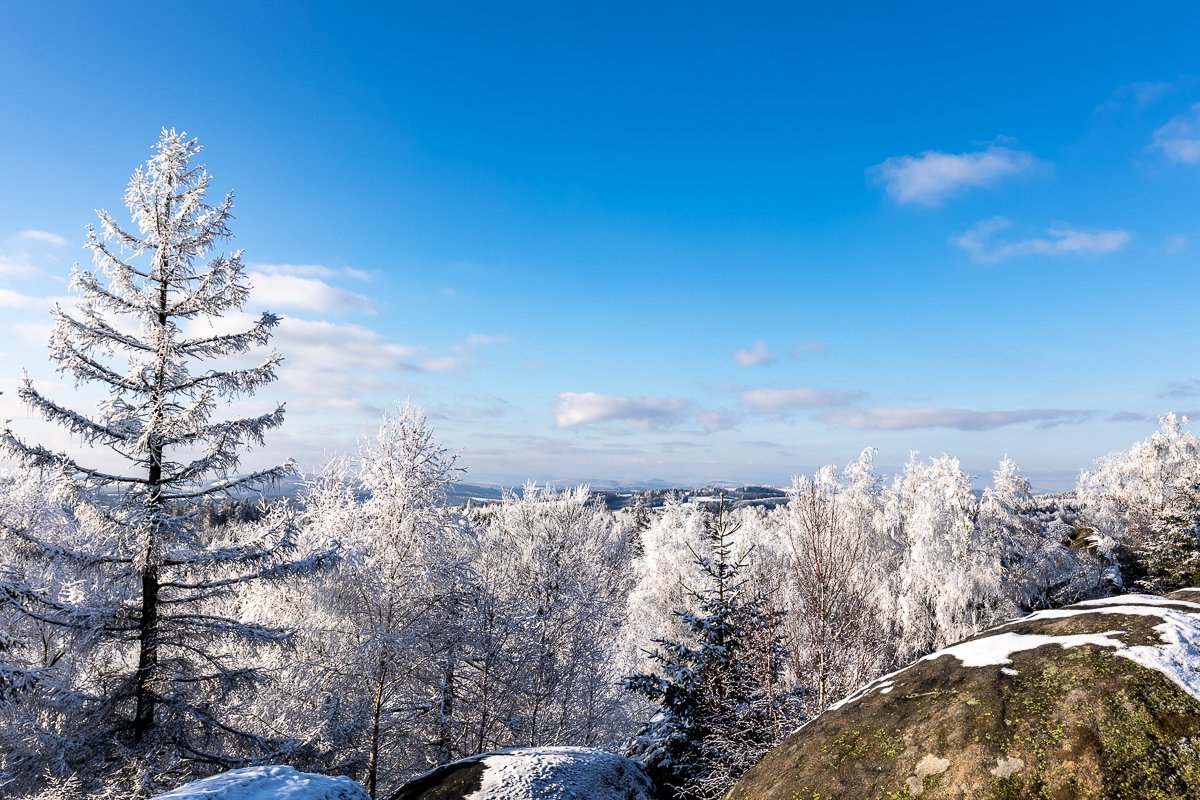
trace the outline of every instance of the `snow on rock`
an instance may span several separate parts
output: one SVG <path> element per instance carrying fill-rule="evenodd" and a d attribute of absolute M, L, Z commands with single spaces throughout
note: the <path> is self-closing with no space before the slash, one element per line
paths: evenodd
<path fill-rule="evenodd" d="M 1067 648 L 1090 645 L 1114 649 L 1118 655 L 1161 673 L 1186 692 L 1200 701 L 1200 603 L 1151 595 L 1132 594 L 1081 602 L 1067 608 L 1041 611 L 1007 622 L 980 636 L 928 654 L 916 662 L 932 661 L 948 655 L 956 657 L 964 667 L 1002 666 L 1011 664 L 1011 656 L 1015 653 L 1052 645 Z M 1053 634 L 1002 632 L 1006 628 L 1098 614 L 1157 618 L 1163 622 L 1153 628 L 1162 641 L 1155 644 L 1131 644 L 1123 638 L 1126 632 L 1121 630 L 1073 634 Z M 830 706 L 829 710 L 836 710 L 875 692 L 886 694 L 891 691 L 894 679 L 912 665 L 877 679 Z M 1016 671 L 1007 668 L 1000 670 L 1007 675 L 1017 675 Z"/>
<path fill-rule="evenodd" d="M 349 778 L 303 773 L 286 766 L 262 766 L 237 769 L 192 782 L 158 796 L 152 800 L 371 800 L 363 788 Z"/>
<path fill-rule="evenodd" d="M 396 792 L 391 800 L 419 800 L 423 798 L 474 800 L 653 800 L 654 792 L 649 778 L 637 763 L 625 757 L 590 748 L 558 746 L 554 747 L 518 748 L 480 755 L 442 767 L 418 778 Z"/>
<path fill-rule="evenodd" d="M 1131 646 L 1118 652 L 1117 655 L 1130 659 L 1141 665 L 1160 672 L 1191 696 L 1200 700 L 1200 613 L 1184 613 L 1165 609 L 1162 615 L 1163 623 L 1153 628 L 1162 638 L 1162 644 Z"/>
<path fill-rule="evenodd" d="M 623 757 L 593 749 L 574 747 L 547 747 L 516 750 L 483 758 L 485 769 L 481 788 L 466 800 L 512 800 L 573 798 L 586 799 L 623 796 L 631 775 L 640 775 L 640 771 L 631 770 Z M 642 790 L 649 797 L 650 785 L 647 779 Z"/>
<path fill-rule="evenodd" d="M 1067 648 L 1087 644 L 1120 649 L 1125 645 L 1120 639 L 1112 637 L 1122 635 L 1122 631 L 1114 630 L 1096 634 L 1053 635 L 1007 633 L 997 634 L 953 645 L 924 657 L 921 661 L 928 661 L 948 655 L 958 658 L 964 667 L 975 667 L 1010 664 L 1012 653 L 1053 645 Z"/>

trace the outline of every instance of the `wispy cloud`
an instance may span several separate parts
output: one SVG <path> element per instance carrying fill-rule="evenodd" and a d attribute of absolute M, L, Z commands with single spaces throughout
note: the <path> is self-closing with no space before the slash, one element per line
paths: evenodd
<path fill-rule="evenodd" d="M 1126 411 L 1122 411 L 1111 414 L 1105 421 L 1117 423 L 1124 422 L 1143 422 L 1152 423 L 1156 421 L 1153 416 L 1136 412 Z"/>
<path fill-rule="evenodd" d="M 505 417 L 514 409 L 513 405 L 504 399 L 494 395 L 472 396 L 456 398 L 450 403 L 435 404 L 429 408 L 429 416 L 434 419 L 458 421 L 491 421 Z"/>
<path fill-rule="evenodd" d="M 898 203 L 935 206 L 951 195 L 970 188 L 990 187 L 1009 177 L 1030 171 L 1041 162 L 1030 153 L 1001 146 L 991 146 L 983 150 L 956 154 L 934 151 L 926 151 L 919 154 L 892 157 L 868 169 L 868 174 L 884 186 L 888 195 Z"/>
<path fill-rule="evenodd" d="M 57 247 L 61 247 L 67 245 L 67 240 L 63 237 L 57 234 L 45 231 L 31 229 L 19 232 L 12 237 L 15 240 L 36 242 Z"/>
<path fill-rule="evenodd" d="M 398 342 L 360 325 L 284 318 L 272 343 L 288 360 L 288 368 L 319 369 L 346 371 L 396 372 L 417 372 L 428 373 L 452 370 L 462 366 L 461 360 L 431 351 L 427 348 Z"/>
<path fill-rule="evenodd" d="M 280 271 L 247 270 L 247 274 L 254 288 L 255 295 L 259 302 L 275 309 L 281 309 L 339 315 L 358 313 L 363 314 L 375 314 L 375 303 L 364 295 L 333 286 L 318 277 L 307 277 Z"/>
<path fill-rule="evenodd" d="M 1191 106 L 1189 110 L 1175 117 L 1154 132 L 1150 149 L 1159 150 L 1169 161 L 1191 165 L 1200 164 L 1200 102 Z"/>
<path fill-rule="evenodd" d="M 23 294 L 13 290 L 0 288 L 0 308 L 11 310 L 34 312 L 49 312 L 56 304 L 67 305 L 72 305 L 76 298 L 70 296 L 50 297 Z"/>
<path fill-rule="evenodd" d="M 260 273 L 295 276 L 299 277 L 326 278 L 345 277 L 360 281 L 371 281 L 371 275 L 367 271 L 346 267 L 339 267 L 335 268 L 317 264 L 299 264 L 252 262 L 247 265 L 248 270 Z"/>
<path fill-rule="evenodd" d="M 1128 109 L 1135 111 L 1141 111 L 1153 105 L 1163 98 L 1193 83 L 1194 79 L 1189 76 L 1185 76 L 1173 81 L 1138 81 L 1126 83 L 1118 87 L 1108 99 L 1095 108 L 1095 113 L 1110 113 Z"/>
<path fill-rule="evenodd" d="M 775 363 L 778 359 L 777 354 L 769 350 L 764 340 L 757 340 L 751 348 L 736 350 L 733 356 L 734 362 L 743 367 L 752 367 Z"/>
<path fill-rule="evenodd" d="M 963 409 L 926 407 L 920 408 L 881 408 L 833 409 L 818 416 L 821 421 L 856 430 L 905 430 L 927 428 L 952 428 L 967 431 L 982 431 L 1035 421 L 1040 428 L 1084 422 L 1093 417 L 1092 412 L 1079 410 L 1034 409 L 1005 411 L 979 411 Z"/>
<path fill-rule="evenodd" d="M 1188 398 L 1200 396 L 1200 379 L 1189 379 L 1182 381 L 1173 381 L 1167 384 L 1165 388 L 1156 395 L 1160 398 Z"/>
<path fill-rule="evenodd" d="M 707 409 L 701 409 L 694 412 L 693 416 L 703 429 L 707 433 L 736 429 L 741 417 L 729 412 Z"/>
<path fill-rule="evenodd" d="M 792 347 L 790 353 L 793 358 L 801 358 L 808 354 L 824 353 L 828 348 L 827 343 L 815 340 L 802 340 L 795 343 Z"/>
<path fill-rule="evenodd" d="M 0 252 L 0 278 L 29 276 L 37 274 L 41 271 L 38 267 L 34 265 L 26 254 L 11 254 Z"/>
<path fill-rule="evenodd" d="M 461 342 L 452 347 L 456 350 L 470 350 L 481 347 L 507 344 L 511 342 L 511 338 L 506 335 L 488 335 L 475 333 L 469 335 Z"/>
<path fill-rule="evenodd" d="M 862 397 L 864 393 L 857 391 L 823 390 L 808 388 L 794 388 L 786 389 L 760 388 L 743 390 L 740 395 L 741 403 L 754 411 L 775 414 L 797 409 L 826 408 L 845 405 Z"/>
<path fill-rule="evenodd" d="M 1010 258 L 1033 255 L 1059 256 L 1066 255 L 1100 255 L 1118 250 L 1131 240 L 1132 234 L 1128 231 L 1120 229 L 1085 231 L 1060 223 L 1053 225 L 1045 231 L 1045 236 L 997 242 L 997 234 L 1012 228 L 1014 223 L 1004 217 L 996 217 L 978 223 L 963 234 L 953 239 L 953 243 L 967 251 L 976 262 L 999 262 Z"/>
<path fill-rule="evenodd" d="M 662 427 L 677 424 L 687 417 L 688 404 L 684 399 L 673 397 L 633 397 L 604 395 L 590 392 L 582 393 L 565 392 L 557 395 L 554 410 L 554 423 L 556 428 L 569 428 L 609 421 L 626 421 L 645 428 Z"/>

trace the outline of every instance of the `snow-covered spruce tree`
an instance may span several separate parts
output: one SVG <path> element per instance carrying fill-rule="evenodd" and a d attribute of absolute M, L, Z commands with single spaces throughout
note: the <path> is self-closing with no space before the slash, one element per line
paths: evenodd
<path fill-rule="evenodd" d="M 165 784 L 222 764 L 262 754 L 271 744 L 255 721 L 239 713 L 258 676 L 253 657 L 258 644 L 283 642 L 286 632 L 245 622 L 228 597 L 245 583 L 313 567 L 320 558 L 296 558 L 294 523 L 280 508 L 232 539 L 201 527 L 202 507 L 217 497 L 251 491 L 291 473 L 291 463 L 239 475 L 240 455 L 283 421 L 283 405 L 256 417 L 214 419 L 219 405 L 250 394 L 273 379 L 281 357 L 273 351 L 255 366 L 231 366 L 232 357 L 266 344 L 279 318 L 268 312 L 240 332 L 224 333 L 215 326 L 217 318 L 241 310 L 249 291 L 240 253 L 213 255 L 218 244 L 229 237 L 233 195 L 211 206 L 205 200 L 211 177 L 193 161 L 202 148 L 185 134 L 165 129 L 148 163 L 135 171 L 124 197 L 135 227 L 127 231 L 101 210 L 99 232 L 89 225 L 86 246 L 94 255 L 93 269 L 72 268 L 72 286 L 81 296 L 77 314 L 56 307 L 50 354 L 60 371 L 104 388 L 108 395 L 91 415 L 61 405 L 37 390 L 27 376 L 19 392 L 27 407 L 92 446 L 77 456 L 28 442 L 6 427 L 0 434 L 0 449 L 26 466 L 52 474 L 70 499 L 81 528 L 70 543 L 43 539 L 36 527 L 6 530 L 51 566 L 60 585 L 91 575 L 104 592 L 62 591 L 55 585 L 23 583 L 10 599 L 23 614 L 55 626 L 88 632 L 90 668 L 77 690 L 85 695 L 89 725 L 71 735 L 86 744 L 51 768 L 95 776 L 107 766 L 103 758 L 143 760 Z"/>
<path fill-rule="evenodd" d="M 797 724 L 801 716 L 797 692 L 784 690 L 781 677 L 785 661 L 777 612 L 769 606 L 766 598 L 750 589 L 745 576 L 748 552 L 735 553 L 734 541 L 738 526 L 728 518 L 723 501 L 707 522 L 705 548 L 693 556 L 707 585 L 688 588 L 692 608 L 677 610 L 690 636 L 690 641 L 656 640 L 659 648 L 650 655 L 657 671 L 626 677 L 624 686 L 660 707 L 658 712 L 630 743 L 628 753 L 646 766 L 662 795 L 672 798 L 704 800 L 723 797 L 738 777 Z"/>

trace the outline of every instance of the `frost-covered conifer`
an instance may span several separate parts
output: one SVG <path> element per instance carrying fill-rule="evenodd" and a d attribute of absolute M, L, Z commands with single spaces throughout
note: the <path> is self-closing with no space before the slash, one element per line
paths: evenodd
<path fill-rule="evenodd" d="M 6 427 L 0 435 L 0 449 L 26 466 L 53 476 L 79 523 L 70 540 L 57 539 L 38 526 L 6 526 L 5 537 L 31 551 L 56 574 L 54 582 L 10 583 L 10 601 L 24 616 L 79 633 L 88 643 L 88 671 L 78 676 L 90 724 L 71 735 L 91 748 L 128 748 L 127 756 L 156 762 L 164 781 L 188 776 L 196 763 L 219 764 L 262 754 L 273 742 L 259 722 L 240 713 L 259 676 L 254 655 L 258 645 L 283 641 L 284 631 L 248 623 L 229 597 L 244 583 L 314 566 L 294 558 L 294 524 L 282 508 L 269 512 L 260 524 L 236 529 L 236 535 L 203 530 L 200 512 L 210 499 L 254 490 L 293 471 L 290 463 L 239 475 L 241 454 L 283 421 L 283 405 L 259 415 L 220 420 L 217 409 L 274 380 L 281 357 L 273 351 L 256 364 L 241 366 L 237 356 L 267 343 L 280 318 L 268 312 L 234 333 L 224 323 L 245 304 L 249 291 L 240 250 L 228 255 L 216 250 L 230 235 L 232 194 L 211 206 L 206 199 L 211 177 L 194 159 L 202 148 L 184 134 L 164 129 L 149 161 L 135 171 L 124 197 L 134 225 L 123 229 L 107 212 L 99 211 L 100 228 L 87 227 L 87 246 L 95 258 L 92 269 L 73 268 L 72 287 L 81 296 L 77 312 L 56 307 L 50 354 L 60 372 L 103 388 L 107 394 L 91 415 L 47 397 L 26 377 L 19 394 L 30 409 L 91 446 L 75 456 L 28 441 Z M 66 758 L 52 767 L 69 771 L 83 766 Z M 97 758 L 83 746 L 74 758 Z"/>
<path fill-rule="evenodd" d="M 656 671 L 627 676 L 624 686 L 659 706 L 659 711 L 631 742 L 628 753 L 645 764 L 660 790 L 671 798 L 722 798 L 739 775 L 754 764 L 800 720 L 795 693 L 783 689 L 782 680 L 784 662 L 777 613 L 770 608 L 767 599 L 747 585 L 748 552 L 734 552 L 738 525 L 727 516 L 723 504 L 708 521 L 704 547 L 692 554 L 704 584 L 689 587 L 690 607 L 676 610 L 688 634 L 687 640 L 659 639 L 650 659 Z"/>

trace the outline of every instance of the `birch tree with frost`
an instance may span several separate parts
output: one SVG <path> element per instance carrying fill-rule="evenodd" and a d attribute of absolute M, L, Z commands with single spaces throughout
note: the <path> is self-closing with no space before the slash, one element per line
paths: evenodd
<path fill-rule="evenodd" d="M 1200 575 L 1200 439 L 1186 429 L 1188 417 L 1168 414 L 1161 418 L 1159 430 L 1127 451 L 1110 454 L 1097 460 L 1095 470 L 1081 472 L 1076 492 L 1094 546 L 1111 557 L 1125 588 L 1163 593 L 1192 584 Z"/>
<path fill-rule="evenodd" d="M 23 583 L 7 599 L 21 614 L 65 629 L 89 632 L 94 664 L 104 669 L 103 682 L 90 686 L 92 726 L 76 734 L 151 760 L 179 776 L 261 754 L 279 743 L 262 734 L 258 721 L 238 714 L 259 676 L 252 657 L 258 645 L 283 643 L 286 631 L 247 622 L 229 596 L 247 583 L 315 567 L 321 557 L 297 558 L 292 516 L 275 508 L 256 526 L 237 528 L 235 537 L 203 530 L 200 519 L 206 503 L 233 493 L 252 492 L 293 472 L 291 462 L 240 475 L 240 455 L 283 422 L 283 404 L 256 416 L 218 419 L 217 410 L 274 380 L 281 358 L 275 351 L 244 367 L 232 364 L 241 355 L 267 344 L 280 318 L 267 312 L 237 332 L 224 332 L 217 321 L 241 310 L 250 292 L 240 250 L 227 255 L 216 250 L 231 235 L 232 193 L 212 206 L 206 201 L 211 177 L 195 160 L 202 147 L 183 133 L 164 129 L 149 161 L 135 171 L 124 197 L 134 226 L 122 228 L 108 212 L 98 210 L 99 228 L 88 226 L 86 247 L 94 254 L 92 269 L 72 268 L 71 287 L 81 296 L 77 312 L 56 307 L 50 354 L 59 371 L 108 392 L 92 414 L 75 410 L 42 393 L 26 375 L 18 394 L 30 409 L 88 445 L 78 457 L 25 440 L 6 425 L 0 435 L 0 449 L 23 465 L 50 474 L 78 518 L 81 533 L 68 542 L 44 539 L 36 527 L 8 527 L 4 536 L 37 552 L 65 582 L 85 574 L 103 577 L 104 596 L 56 591 L 56 587 Z"/>
<path fill-rule="evenodd" d="M 333 460 L 304 491 L 305 533 L 316 549 L 322 541 L 337 541 L 342 554 L 337 566 L 312 581 L 296 582 L 268 600 L 277 619 L 299 622 L 295 655 L 283 668 L 284 682 L 303 718 L 320 717 L 322 769 L 350 773 L 375 797 L 385 796 L 408 777 L 464 755 L 463 726 L 456 707 L 465 646 L 464 618 L 474 540 L 458 514 L 446 504 L 447 493 L 462 472 L 455 455 L 439 444 L 422 411 L 406 404 L 386 416 L 375 435 L 361 443 L 357 458 Z"/>

